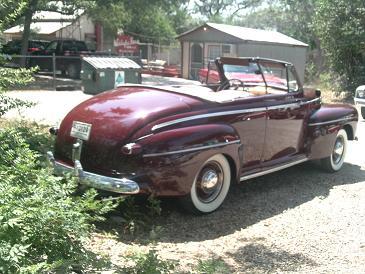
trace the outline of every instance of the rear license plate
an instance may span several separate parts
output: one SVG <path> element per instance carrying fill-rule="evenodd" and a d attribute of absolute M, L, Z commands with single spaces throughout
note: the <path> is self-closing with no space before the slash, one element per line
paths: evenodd
<path fill-rule="evenodd" d="M 70 136 L 86 141 L 88 140 L 90 135 L 91 129 L 91 124 L 84 123 L 82 122 L 74 121 L 71 129 Z"/>

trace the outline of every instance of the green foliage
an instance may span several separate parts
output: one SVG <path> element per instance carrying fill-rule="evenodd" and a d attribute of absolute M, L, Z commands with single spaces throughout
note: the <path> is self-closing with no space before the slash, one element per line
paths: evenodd
<path fill-rule="evenodd" d="M 316 31 L 321 40 L 330 68 L 337 74 L 336 78 L 341 78 L 342 87 L 349 90 L 353 90 L 356 86 L 364 83 L 365 79 L 364 53 L 365 35 L 365 2 L 361 0 L 347 1 L 349 0 L 318 0 L 315 22 Z"/>
<path fill-rule="evenodd" d="M 199 14 L 209 21 L 211 22 L 224 23 L 228 23 L 233 20 L 235 16 L 237 16 L 240 11 L 257 6 L 263 2 L 262 0 L 199 0 L 194 2 L 194 8 L 196 13 Z"/>
<path fill-rule="evenodd" d="M 124 272 L 128 274 L 146 274 L 144 273 L 153 274 L 163 274 L 172 273 L 175 268 L 177 264 L 175 261 L 168 260 L 164 260 L 160 259 L 155 249 L 151 248 L 148 253 L 137 253 L 128 257 L 135 263 L 132 267 L 128 267 L 124 269 Z"/>
<path fill-rule="evenodd" d="M 52 151 L 55 139 L 54 136 L 49 134 L 49 126 L 45 125 L 38 124 L 34 122 L 29 122 L 22 120 L 19 121 L 13 121 L 5 122 L 4 125 L 5 126 L 11 127 L 24 139 L 31 150 L 37 152 L 38 160 L 43 161 L 41 160 L 46 160 L 44 155 L 45 155 L 47 151 Z"/>
<path fill-rule="evenodd" d="M 17 86 L 23 86 L 33 81 L 32 75 L 33 71 L 32 70 L 20 69 L 4 68 L 0 68 L 0 117 L 10 110 L 15 109 L 19 109 L 23 107 L 29 107 L 33 105 L 33 104 L 16 98 L 12 98 L 4 94 L 9 88 Z"/>
<path fill-rule="evenodd" d="M 141 232 L 152 227 L 154 219 L 161 214 L 160 201 L 151 197 L 148 198 L 147 204 L 137 204 L 133 197 L 128 197 L 120 204 L 119 211 L 122 217 L 123 221 L 124 233 L 128 233 L 133 235 L 137 233 L 137 232 Z"/>
<path fill-rule="evenodd" d="M 72 196 L 77 186 L 76 182 L 70 178 L 64 179 L 52 176 L 51 171 L 40 167 L 38 162 L 39 154 L 32 150 L 22 135 L 27 136 L 29 133 L 19 133 L 16 129 L 9 127 L 0 131 L 0 184 L 0 245 L 0 273 L 27 273 L 31 272 L 36 273 L 52 270 L 61 270 L 62 274 L 68 272 L 77 267 L 83 269 L 91 267 L 90 254 L 84 249 L 83 242 L 93 229 L 92 222 L 104 220 L 103 214 L 114 208 L 116 204 L 95 199 L 97 194 L 95 190 L 89 190 L 81 196 Z M 36 148 L 40 148 L 38 141 L 31 140 L 32 146 Z"/>
<path fill-rule="evenodd" d="M 210 259 L 206 260 L 199 260 L 196 270 L 197 273 L 208 274 L 228 274 L 232 272 L 230 270 L 226 263 L 222 260 L 214 259 Z"/>
<path fill-rule="evenodd" d="M 14 22 L 18 20 L 22 15 L 27 3 L 26 1 L 1 0 L 0 5 L 0 19 L 1 17 L 0 24 L 0 29 L 4 29 L 11 26 Z"/>

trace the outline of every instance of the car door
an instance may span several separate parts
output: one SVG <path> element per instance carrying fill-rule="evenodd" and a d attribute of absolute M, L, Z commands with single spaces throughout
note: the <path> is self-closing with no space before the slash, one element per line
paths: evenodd
<path fill-rule="evenodd" d="M 267 94 L 264 99 L 267 109 L 266 131 L 264 152 L 262 159 L 263 166 L 289 161 L 293 158 L 303 153 L 304 145 L 304 122 L 308 112 L 306 103 L 303 100 L 303 94 L 295 71 L 292 65 L 279 63 L 273 64 L 267 63 L 262 65 L 267 85 Z"/>
<path fill-rule="evenodd" d="M 263 154 L 264 150 L 265 138 L 266 118 L 267 114 L 266 112 L 266 108 L 263 101 L 259 97 L 257 98 L 242 99 L 242 104 L 245 112 L 238 115 L 233 125 L 237 131 L 240 136 L 241 144 L 242 144 L 240 154 L 241 158 L 241 172 L 243 173 L 248 172 L 256 168 L 260 168 L 261 161 Z"/>

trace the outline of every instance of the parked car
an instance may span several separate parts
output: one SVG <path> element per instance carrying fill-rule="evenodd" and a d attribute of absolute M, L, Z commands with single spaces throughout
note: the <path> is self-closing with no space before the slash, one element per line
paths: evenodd
<path fill-rule="evenodd" d="M 355 105 L 359 108 L 359 112 L 360 112 L 363 119 L 365 119 L 365 85 L 361 85 L 363 86 L 359 86 L 356 90 L 354 99 L 355 103 Z"/>
<path fill-rule="evenodd" d="M 358 116 L 356 109 L 350 105 L 338 104 L 321 104 L 320 92 L 303 88 L 292 64 L 282 61 L 254 58 L 232 58 L 224 57 L 214 61 L 220 77 L 218 82 L 203 86 L 185 86 L 157 87 L 137 85 L 126 85 L 112 91 L 95 96 L 75 107 L 64 119 L 59 128 L 50 130 L 57 135 L 54 152 L 48 152 L 48 157 L 58 175 L 70 171 L 80 178 L 80 183 L 99 189 L 122 194 L 152 194 L 160 197 L 175 196 L 184 208 L 197 213 L 210 213 L 221 206 L 229 190 L 231 183 L 243 181 L 267 174 L 311 160 L 319 159 L 325 169 L 331 172 L 340 170 L 344 162 L 348 141 L 355 138 Z M 238 73 L 232 79 L 229 74 L 233 69 Z M 242 81 L 246 74 L 251 74 L 251 80 Z M 247 68 L 252 66 L 257 69 L 248 73 Z"/>
<path fill-rule="evenodd" d="M 29 61 L 30 66 L 33 67 L 38 66 L 41 71 L 53 71 L 53 64 L 52 55 L 55 54 L 56 58 L 55 66 L 57 70 L 61 71 L 63 75 L 67 75 L 71 78 L 80 78 L 81 62 L 81 55 L 90 53 L 85 42 L 77 40 L 71 39 L 60 39 L 51 41 L 47 47 L 43 50 L 37 51 L 33 53 L 33 57 Z M 41 56 L 49 56 L 49 58 L 43 57 Z"/>
<path fill-rule="evenodd" d="M 21 53 L 21 45 L 22 41 L 20 40 L 14 40 L 7 42 L 1 49 L 1 53 L 11 55 L 20 55 Z M 31 53 L 42 50 L 48 45 L 49 41 L 37 40 L 29 40 L 28 45 L 28 54 Z"/>

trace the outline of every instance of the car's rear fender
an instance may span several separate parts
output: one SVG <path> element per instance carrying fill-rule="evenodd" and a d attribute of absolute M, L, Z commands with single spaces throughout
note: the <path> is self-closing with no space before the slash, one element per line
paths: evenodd
<path fill-rule="evenodd" d="M 232 178 L 238 178 L 241 160 L 239 155 L 240 139 L 235 129 L 228 125 L 222 124 L 205 124 L 169 130 L 150 135 L 135 141 L 141 149 L 141 154 L 144 164 L 144 169 L 148 176 L 151 180 L 150 187 L 156 195 L 162 196 L 183 195 L 189 193 L 193 181 L 203 162 L 210 157 L 216 154 L 223 154 L 227 159 L 230 164 L 232 173 Z M 159 181 L 153 180 L 160 177 Z"/>

